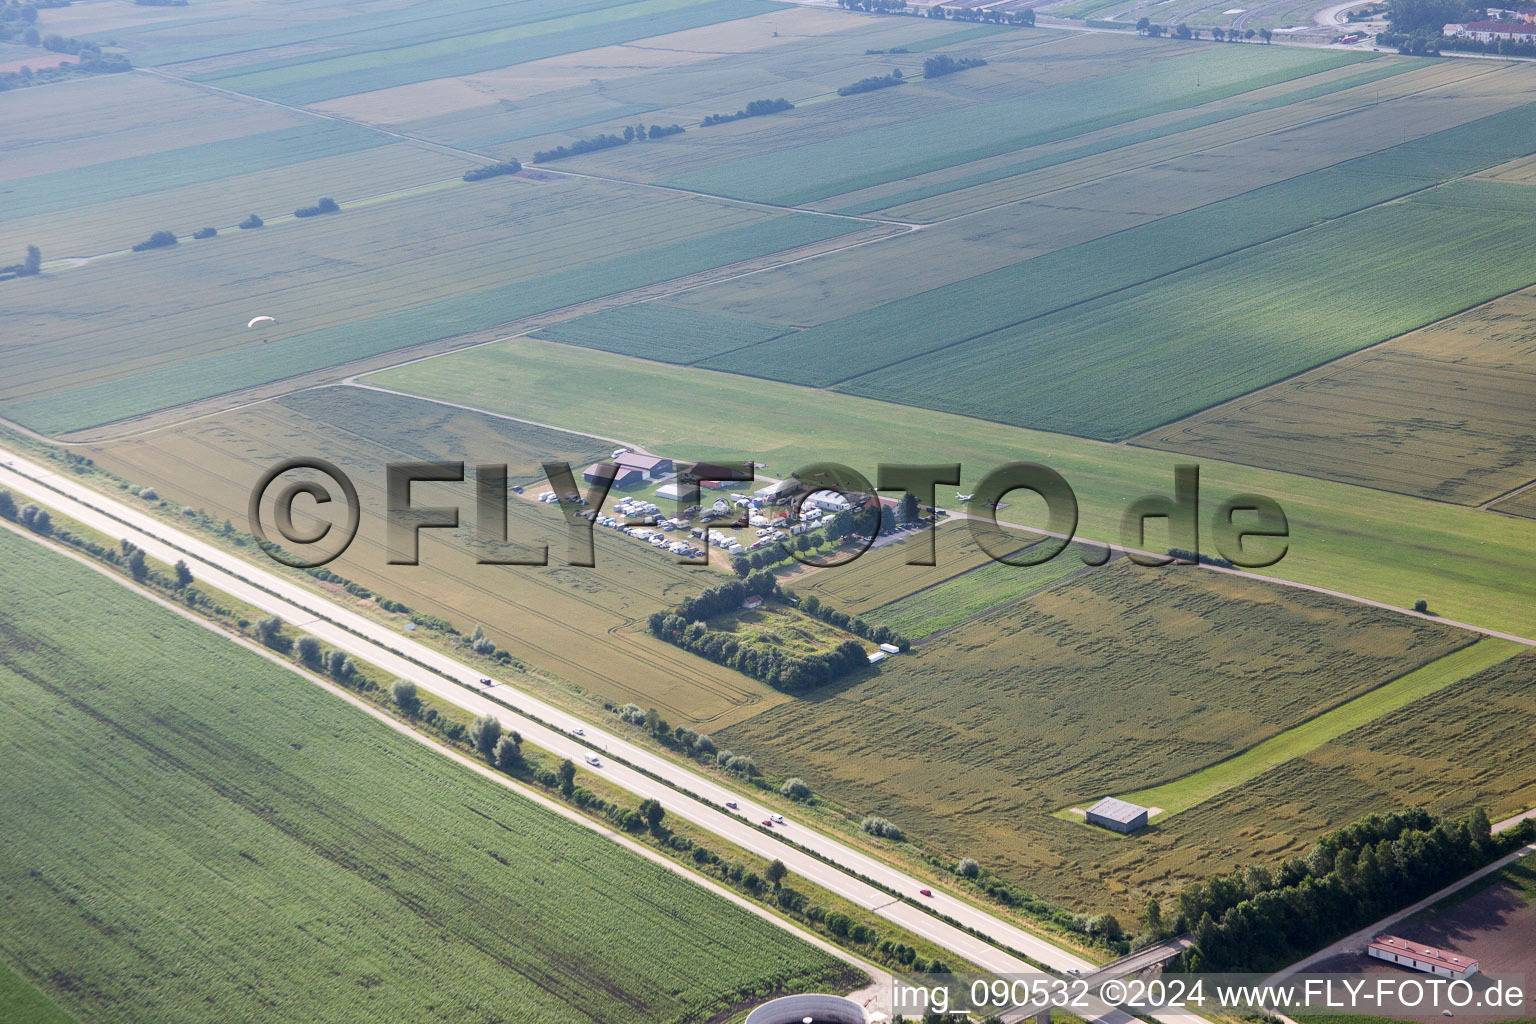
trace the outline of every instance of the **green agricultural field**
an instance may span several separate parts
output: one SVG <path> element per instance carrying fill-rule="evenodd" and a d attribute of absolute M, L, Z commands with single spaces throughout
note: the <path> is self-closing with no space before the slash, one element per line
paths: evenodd
<path fill-rule="evenodd" d="M 798 593 L 814 594 L 842 612 L 869 617 L 873 611 L 990 563 L 990 559 L 963 524 L 941 524 L 931 536 L 933 566 L 909 565 L 910 559 L 928 556 L 928 534 L 908 534 L 905 539 L 870 549 L 852 563 L 820 569 L 800 569 L 785 582 Z M 1008 555 L 1026 549 L 1036 538 L 1018 533 L 1011 544 L 999 543 L 998 548 Z"/>
<path fill-rule="evenodd" d="M 225 233 L 237 233 L 236 225 L 253 211 L 276 228 L 303 197 L 330 196 L 345 205 L 432 183 L 456 182 L 472 161 L 406 143 L 388 145 L 186 184 L 168 184 L 162 189 L 96 202 L 81 194 L 69 209 L 7 219 L 0 215 L 0 252 L 20 251 L 26 244 L 38 244 L 47 259 L 91 257 L 124 250 L 162 228 L 184 236 L 206 225 Z"/>
<path fill-rule="evenodd" d="M 799 777 L 852 814 L 876 813 L 889 817 L 920 842 L 954 857 L 965 855 L 1054 898 L 1088 902 L 1075 871 L 1055 872 L 1068 855 L 1096 859 L 1099 837 L 1051 815 L 1062 806 L 1172 778 L 1222 760 L 1467 643 L 1466 633 L 1314 595 L 1190 567 L 1156 571 L 1119 561 L 1043 590 L 949 631 L 861 676 L 757 715 L 714 735 L 723 747 L 753 756 L 767 774 Z M 1205 846 L 1201 833 L 1187 833 L 1184 841 Z"/>
<path fill-rule="evenodd" d="M 223 179 L 234 173 L 259 172 L 311 160 L 388 145 L 390 138 L 359 126 L 339 122 L 307 120 L 297 124 L 214 141 L 191 143 L 149 153 L 10 179 L 4 183 L 5 204 L 0 209 L 0 220 L 59 213 L 86 202 L 100 203 Z M 188 138 L 186 127 L 178 126 L 178 138 Z M 228 116 L 228 111 L 210 112 L 205 117 Z"/>
<path fill-rule="evenodd" d="M 1142 285 L 1150 297 L 1172 292 L 1179 271 L 1212 272 L 1202 264 L 1226 267 L 1246 249 L 1269 241 L 1289 251 L 1318 239 L 1347 248 L 1353 240 L 1341 225 L 1323 225 L 1322 233 L 1285 238 L 1327 219 L 1337 219 L 1504 160 L 1522 145 L 1518 133 L 1536 129 L 1536 105 L 1529 104 L 1213 203 L 927 290 L 919 290 L 805 331 L 764 352 L 748 348 L 705 363 L 712 368 L 818 386 L 853 381 L 843 386 L 866 393 L 877 389 L 882 368 L 906 362 L 913 378 L 905 387 L 921 386 L 925 370 L 989 346 L 1016 351 L 1020 331 L 1031 338 L 1046 326 L 1051 313 L 1066 323 L 1083 315 L 1085 302 L 1112 302 L 1116 294 Z M 926 406 L 938 405 L 944 397 L 927 386 Z M 839 356 L 857 345 L 862 355 L 856 363 Z M 992 419 L 1007 419 L 1007 411 L 995 409 L 981 414 Z M 1235 279 L 1221 283 L 1237 290 L 1246 284 Z M 728 291 L 717 300 L 723 308 L 732 296 Z M 1176 318 L 1177 325 L 1188 326 L 1188 314 Z M 852 281 L 859 267 L 842 271 Z M 1153 326 L 1167 329 L 1175 324 L 1153 321 Z"/>
<path fill-rule="evenodd" d="M 858 221 L 800 214 L 781 215 L 684 195 L 659 196 L 627 186 L 566 179 L 540 183 L 513 176 L 345 207 L 338 213 L 115 258 L 11 286 L 8 303 L 26 319 L 0 343 L 0 414 L 53 434 L 99 424 L 506 322 L 529 315 L 837 236 L 861 227 Z M 279 322 L 267 329 L 248 332 L 245 322 L 254 314 L 276 315 Z M 162 295 L 177 293 L 176 308 L 167 310 Z M 313 200 L 311 193 L 291 200 L 295 206 Z"/>
<path fill-rule="evenodd" d="M 591 714 L 604 702 L 656 707 L 668 720 L 707 731 L 788 699 L 776 690 L 650 636 L 647 617 L 725 580 L 722 552 L 712 551 L 712 567 L 681 566 L 674 555 L 605 528 L 594 529 L 595 567 L 570 567 L 565 529 L 556 509 L 531 499 L 547 486 L 540 463 L 566 460 L 576 473 L 612 450 L 612 443 L 376 391 L 343 387 L 302 392 L 243 410 L 89 450 L 96 461 L 176 502 L 244 526 L 250 490 L 265 468 L 296 453 L 318 455 L 344 469 L 358 487 L 364 512 L 359 537 L 331 569 L 413 609 L 449 619 L 467 634 L 480 624 L 492 640 L 534 671 L 522 680 Z M 474 483 L 417 485 L 414 501 L 462 507 L 459 529 L 421 531 L 421 566 L 390 565 L 385 525 L 384 467 L 387 463 L 423 459 L 463 460 L 468 466 L 506 462 L 511 482 L 528 490 L 509 501 L 508 538 L 523 550 L 498 550 L 477 539 Z M 548 544 L 548 567 L 477 564 L 489 555 L 531 559 L 530 548 Z"/>
<path fill-rule="evenodd" d="M 571 4 L 542 0 L 534 4 L 509 3 L 475 12 L 478 26 L 462 25 L 451 35 L 438 35 L 439 29 L 429 28 L 424 41 L 403 43 L 393 32 L 388 39 L 366 31 L 340 53 L 324 52 L 198 76 L 224 88 L 286 103 L 301 104 L 422 81 L 481 72 L 520 63 L 770 12 L 777 8 L 764 0 L 593 0 Z"/>
<path fill-rule="evenodd" d="M 971 491 L 983 474 L 1004 463 L 1024 459 L 1043 462 L 1065 477 L 1078 495 L 1081 537 L 1093 540 L 1119 540 L 1121 512 L 1142 495 L 1171 493 L 1174 466 L 1189 459 L 1148 449 L 1104 444 L 844 395 L 693 369 L 672 367 L 548 343 L 512 341 L 436 358 L 366 378 L 381 385 L 626 440 L 656 451 L 736 463 L 750 454 L 777 478 L 812 462 L 836 460 L 872 476 L 879 462 L 962 463 L 962 490 Z M 1265 572 L 1406 607 L 1423 596 L 1444 616 L 1528 635 L 1536 632 L 1536 522 L 1297 476 L 1207 461 L 1202 466 L 1202 504 L 1208 510 L 1229 495 L 1250 491 L 1273 496 L 1287 512 L 1293 537 L 1285 559 Z M 1043 517 L 1023 507 L 1005 520 L 1043 526 Z M 745 423 L 751 430 L 731 431 L 723 425 Z M 590 402 L 594 387 L 601 388 L 602 403 Z"/>
<path fill-rule="evenodd" d="M 788 332 L 782 326 L 716 314 L 710 314 L 663 303 L 650 302 L 612 309 L 566 321 L 538 330 L 538 336 L 546 339 L 666 362 L 687 363 L 737 347 L 764 342 Z"/>
<path fill-rule="evenodd" d="M 1536 194 L 1522 186 L 1465 181 L 1322 225 L 1099 299 L 863 375 L 839 386 L 867 396 L 1107 440 L 1119 439 L 1536 282 L 1536 272 L 1515 258 L 1525 245 L 1523 226 L 1536 211 Z M 1097 401 L 1107 390 L 1119 397 L 1112 403 Z M 1399 257 L 1404 251 L 1417 254 L 1408 266 Z"/>
<path fill-rule="evenodd" d="M 1030 567 L 1013 566 L 989 560 L 952 578 L 913 593 L 866 613 L 870 622 L 887 626 L 915 640 L 923 640 L 1001 606 L 1020 599 L 1074 572 L 1088 571 L 1078 557 L 1079 549 L 1073 548 L 1046 562 Z"/>
<path fill-rule="evenodd" d="M 0 1019 L 35 1024 L 72 1024 L 74 1020 L 7 964 L 0 962 Z"/>
<path fill-rule="evenodd" d="M 454 763 L 262 658 L 53 552 L 6 531 L 0 538 L 14 597 L 0 618 L 7 639 L 0 667 L 0 704 L 7 710 L 0 764 L 7 779 L 7 808 L 28 826 L 12 830 L 0 859 L 8 910 L 0 957 L 82 1021 L 373 1020 L 566 1022 L 702 1020 L 775 991 L 858 985 L 858 971 L 664 869 Z M 11 1002 L 27 997 L 0 981 Z"/>
<path fill-rule="evenodd" d="M 1158 822 L 1254 779 L 1262 773 L 1319 748 L 1326 743 L 1421 698 L 1434 693 L 1528 649 L 1523 646 L 1488 637 L 1340 705 L 1248 749 L 1238 755 L 1171 783 L 1123 795 L 1124 799 L 1143 806 L 1159 808 Z"/>
<path fill-rule="evenodd" d="M 1528 385 L 1536 360 L 1528 339 L 1536 328 L 1536 290 L 1526 289 L 1153 431 L 1137 442 L 1203 457 L 1215 457 L 1463 504 L 1483 504 L 1536 478 L 1536 462 L 1528 440 L 1536 426 Z"/>
<path fill-rule="evenodd" d="M 785 205 L 801 204 L 1075 135 L 1191 104 L 1199 88 L 1204 99 L 1239 93 L 1359 60 L 1357 55 L 1278 49 L 1236 52 L 1222 48 L 1171 44 L 1152 63 L 1104 72 L 1086 81 L 1049 88 L 1020 97 L 980 104 L 849 135 L 812 146 L 752 156 L 719 167 L 667 179 L 668 185 Z"/>

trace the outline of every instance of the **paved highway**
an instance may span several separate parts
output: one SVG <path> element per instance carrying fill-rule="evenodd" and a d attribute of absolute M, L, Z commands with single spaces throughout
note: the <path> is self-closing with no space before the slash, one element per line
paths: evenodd
<path fill-rule="evenodd" d="M 972 935 L 969 927 L 1058 971 L 1089 973 L 1093 964 L 940 889 L 930 899 L 919 894 L 925 883 L 830 837 L 792 821 L 775 829 L 787 839 L 821 856 L 813 856 L 757 825 L 770 810 L 702 775 L 503 683 L 486 692 L 479 684 L 480 671 L 362 616 L 294 582 L 237 557 L 46 466 L 0 448 L 0 485 L 50 506 L 109 537 L 127 539 L 167 564 L 185 558 L 196 578 L 347 652 L 477 715 L 492 714 L 536 745 L 571 760 L 638 795 L 660 800 L 669 812 L 763 857 L 781 859 L 791 872 L 938 944 L 986 970 L 999 973 L 1029 973 L 1037 970 L 1030 963 Z M 1131 1017 L 1107 1006 L 1092 1015 L 1109 1024 L 1127 1024 Z M 892 891 L 962 923 L 959 928 L 893 895 Z M 1167 1024 L 1186 1024 L 1194 1018 L 1168 1014 L 1157 1018 Z M 585 757 L 595 754 L 604 762 L 596 770 L 584 764 Z M 739 813 L 723 809 L 731 799 L 740 804 Z M 884 890 L 853 875 L 874 879 Z"/>

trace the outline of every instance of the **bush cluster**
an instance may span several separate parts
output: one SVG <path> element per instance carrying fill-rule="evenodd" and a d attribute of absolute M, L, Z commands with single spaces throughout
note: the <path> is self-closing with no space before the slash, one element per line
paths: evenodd
<path fill-rule="evenodd" d="M 515 159 L 509 161 L 499 162 L 470 169 L 462 175 L 462 181 L 471 182 L 498 176 L 516 174 L 522 170 L 522 164 Z"/>
<path fill-rule="evenodd" d="M 701 122 L 701 126 L 711 126 L 747 118 L 766 115 L 794 109 L 794 105 L 782 97 L 777 99 L 760 99 L 749 102 L 745 107 L 732 114 L 708 114 Z"/>

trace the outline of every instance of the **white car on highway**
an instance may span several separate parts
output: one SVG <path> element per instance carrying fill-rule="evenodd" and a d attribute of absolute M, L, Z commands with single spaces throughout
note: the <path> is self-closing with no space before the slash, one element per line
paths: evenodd
<path fill-rule="evenodd" d="M 590 754 L 585 757 L 586 762 L 593 767 L 601 767 L 601 761 L 597 755 Z"/>

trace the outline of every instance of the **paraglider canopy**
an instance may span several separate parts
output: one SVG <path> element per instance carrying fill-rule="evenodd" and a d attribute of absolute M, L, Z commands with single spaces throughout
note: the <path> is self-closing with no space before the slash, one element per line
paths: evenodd
<path fill-rule="evenodd" d="M 248 324 L 248 329 L 264 323 L 277 323 L 276 317 L 262 315 L 264 316 L 258 316 L 250 320 Z"/>

